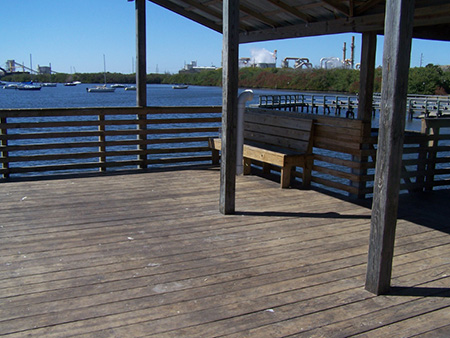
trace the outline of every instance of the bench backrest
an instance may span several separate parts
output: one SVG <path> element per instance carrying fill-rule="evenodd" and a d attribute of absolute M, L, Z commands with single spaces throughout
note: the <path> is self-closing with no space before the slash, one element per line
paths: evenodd
<path fill-rule="evenodd" d="M 294 152 L 305 153 L 312 153 L 312 130 L 313 120 L 292 116 L 287 116 L 278 111 L 263 110 L 257 110 L 247 109 L 244 116 L 244 143 L 255 145 L 274 147 L 286 149 Z"/>

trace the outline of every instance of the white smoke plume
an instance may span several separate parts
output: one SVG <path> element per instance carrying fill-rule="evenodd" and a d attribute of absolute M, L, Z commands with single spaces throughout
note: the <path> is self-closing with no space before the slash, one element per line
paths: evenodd
<path fill-rule="evenodd" d="M 251 64 L 268 63 L 276 63 L 276 54 L 269 51 L 263 48 L 261 49 L 251 49 Z"/>

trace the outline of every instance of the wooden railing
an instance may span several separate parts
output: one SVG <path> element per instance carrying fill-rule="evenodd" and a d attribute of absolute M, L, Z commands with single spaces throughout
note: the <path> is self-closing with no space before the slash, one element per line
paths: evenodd
<path fill-rule="evenodd" d="M 49 174 L 67 172 L 103 171 L 116 169 L 129 169 L 175 165 L 183 165 L 202 162 L 209 163 L 211 156 L 208 150 L 208 138 L 217 136 L 221 119 L 221 107 L 129 107 L 123 108 L 38 109 L 16 109 L 0 110 L 0 141 L 1 163 L 0 174 L 4 178 L 34 174 Z"/>
<path fill-rule="evenodd" d="M 61 173 L 76 173 L 190 165 L 202 163 L 210 164 L 212 159 L 207 140 L 211 137 L 217 137 L 221 119 L 221 107 L 149 107 L 143 108 L 131 107 L 127 108 L 32 109 L 0 110 L 0 164 L 0 174 L 2 178 Z M 359 120 L 294 112 L 279 111 L 280 114 L 292 114 L 313 120 L 313 152 L 312 185 L 348 195 L 364 198 L 372 194 L 377 143 L 377 130 L 370 130 L 370 126 Z M 426 118 L 422 133 L 407 132 L 405 136 L 401 189 L 405 191 L 419 191 L 450 185 L 450 119 L 442 118 Z M 295 176 L 301 180 L 300 170 Z"/>
<path fill-rule="evenodd" d="M 435 187 L 446 186 L 450 186 L 450 118 L 428 118 L 422 120 L 422 133 L 427 135 L 427 146 L 426 159 L 425 190 L 431 190 Z"/>
<path fill-rule="evenodd" d="M 294 112 L 279 111 L 280 114 L 300 116 L 314 120 L 313 134 L 313 152 L 314 160 L 312 176 L 313 185 L 328 190 L 361 198 L 367 197 L 372 194 L 375 171 L 376 153 L 378 138 L 378 129 L 370 129 L 370 125 L 360 120 L 318 115 L 305 114 Z M 410 192 L 423 190 L 438 186 L 450 185 L 450 135 L 443 133 L 449 126 L 450 119 L 438 118 L 426 119 L 428 128 L 424 128 L 424 132 L 406 132 L 404 142 L 401 190 Z M 296 172 L 297 179 L 301 179 L 301 172 Z M 271 170 L 278 170 L 273 166 Z"/>

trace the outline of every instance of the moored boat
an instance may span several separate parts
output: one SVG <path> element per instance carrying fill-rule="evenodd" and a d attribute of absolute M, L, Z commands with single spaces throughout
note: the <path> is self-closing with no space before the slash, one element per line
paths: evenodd
<path fill-rule="evenodd" d="M 106 87 L 104 84 L 103 86 L 99 86 L 92 88 L 86 88 L 86 91 L 89 92 L 104 92 L 102 93 L 110 92 L 114 92 L 115 90 L 115 88 L 110 87 Z"/>
<path fill-rule="evenodd" d="M 106 68 L 105 55 L 103 55 L 104 67 L 104 85 L 95 87 L 93 88 L 86 88 L 86 91 L 89 92 L 98 92 L 96 93 L 103 92 L 103 93 L 110 92 L 114 92 L 116 88 L 106 86 Z"/>
<path fill-rule="evenodd" d="M 183 84 L 179 84 L 177 85 L 173 85 L 172 88 L 175 89 L 187 89 L 188 87 L 188 85 Z"/>
<path fill-rule="evenodd" d="M 41 90 L 42 87 L 39 85 L 27 84 L 25 85 L 21 85 L 17 86 L 17 89 L 20 90 L 34 91 Z"/>

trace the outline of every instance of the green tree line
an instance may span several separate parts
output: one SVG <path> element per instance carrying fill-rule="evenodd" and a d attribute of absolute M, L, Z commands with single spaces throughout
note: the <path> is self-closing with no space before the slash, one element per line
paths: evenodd
<path fill-rule="evenodd" d="M 359 70 L 345 69 L 309 69 L 297 70 L 290 68 L 271 68 L 267 69 L 255 68 L 242 68 L 239 72 L 239 86 L 246 88 L 263 88 L 310 91 L 357 93 L 359 89 Z M 412 94 L 443 95 L 450 93 L 450 70 L 430 64 L 425 67 L 410 68 L 408 93 Z M 182 83 L 191 85 L 214 86 L 222 86 L 222 69 L 193 73 L 165 74 L 147 74 L 147 84 L 165 84 Z M 67 74 L 60 73 L 52 75 L 36 75 L 31 78 L 36 82 L 57 82 L 61 83 L 75 81 L 80 81 L 84 83 L 103 83 L 104 79 L 103 73 L 83 73 Z M 107 83 L 118 83 L 131 84 L 135 83 L 135 74 L 107 73 Z M 22 82 L 31 80 L 30 74 L 18 74 L 16 75 L 3 77 L 2 81 Z M 381 92 L 382 68 L 376 68 L 374 79 L 374 92 Z"/>
<path fill-rule="evenodd" d="M 31 80 L 35 82 L 39 82 L 43 83 L 48 82 L 63 83 L 77 81 L 84 83 L 104 83 L 104 73 L 81 73 L 69 74 L 63 73 L 49 74 L 31 75 L 27 73 L 21 73 L 2 77 L 1 81 L 16 82 L 27 82 Z M 108 73 L 106 73 L 106 77 L 107 83 L 114 84 L 114 83 L 133 84 L 136 82 L 136 74 Z M 152 84 L 161 84 L 165 78 L 169 76 L 168 74 L 147 74 L 147 83 Z"/>
<path fill-rule="evenodd" d="M 357 93 L 359 90 L 359 70 L 345 69 L 309 69 L 297 70 L 290 68 L 271 68 L 267 69 L 255 68 L 241 68 L 239 74 L 239 83 L 240 87 L 249 88 L 263 88 L 282 89 L 304 91 L 313 91 L 336 92 Z M 445 95 L 450 93 L 450 70 L 430 64 L 425 67 L 410 68 L 409 77 L 408 93 L 413 94 L 440 95 Z M 221 86 L 222 76 L 221 70 L 196 73 L 188 73 L 176 74 L 166 77 L 162 83 L 182 83 L 194 85 Z M 374 92 L 381 92 L 382 76 L 382 69 L 380 67 L 375 70 L 374 79 Z"/>

